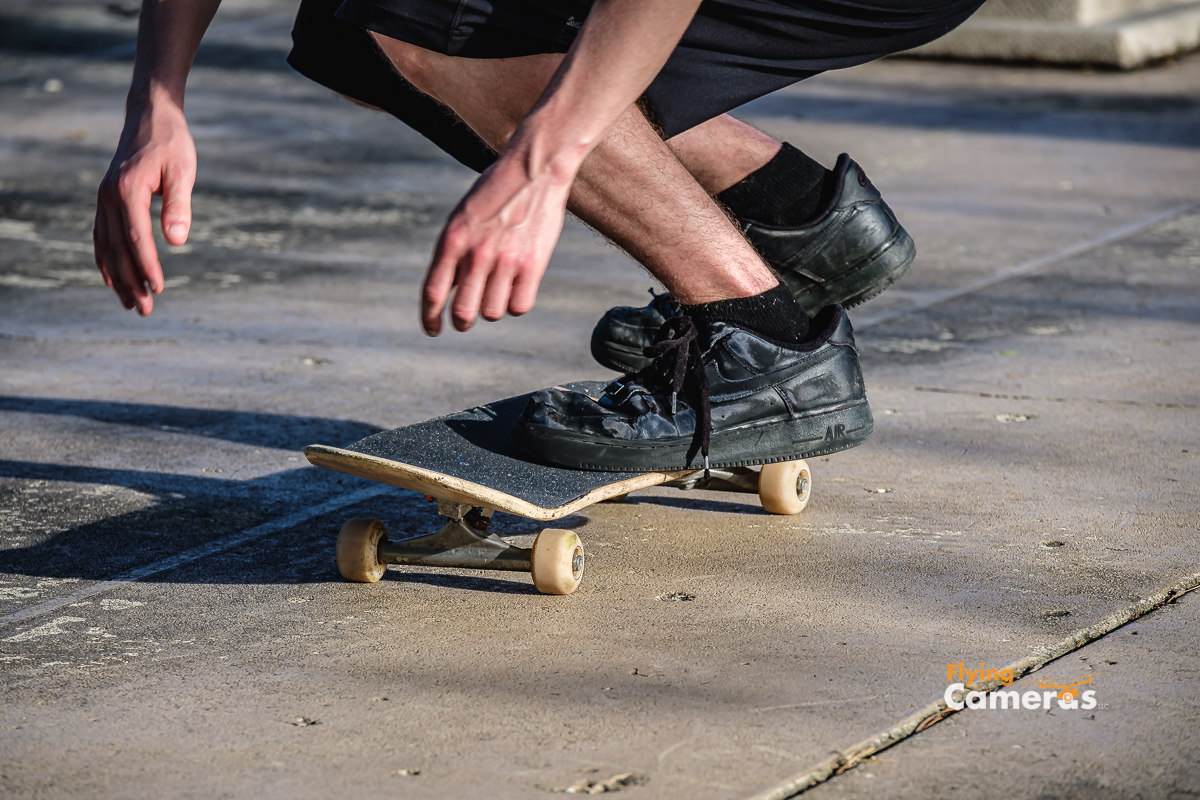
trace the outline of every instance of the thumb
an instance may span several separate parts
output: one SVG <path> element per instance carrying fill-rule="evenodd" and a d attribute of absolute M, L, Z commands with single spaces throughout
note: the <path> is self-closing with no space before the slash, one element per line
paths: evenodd
<path fill-rule="evenodd" d="M 166 167 L 162 177 L 162 211 L 161 222 L 164 235 L 170 245 L 183 245 L 189 236 L 191 221 L 191 196 L 195 175 L 194 170 L 177 167 Z"/>

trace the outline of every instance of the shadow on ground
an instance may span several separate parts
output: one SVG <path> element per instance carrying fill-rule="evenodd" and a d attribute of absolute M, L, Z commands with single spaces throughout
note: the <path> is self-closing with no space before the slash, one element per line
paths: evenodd
<path fill-rule="evenodd" d="M 15 508 L 28 501 L 43 507 L 61 504 L 66 515 L 72 490 L 54 484 L 118 486 L 155 497 L 156 502 L 148 507 L 73 525 L 32 545 L 0 550 L 0 571 L 15 575 L 101 581 L 350 491 L 370 485 L 369 481 L 309 467 L 290 469 L 243 481 L 211 477 L 0 459 L 0 477 L 45 483 L 33 497 L 13 492 L 7 505 Z M 418 493 L 395 489 L 393 493 L 304 522 L 290 531 L 274 534 L 181 568 L 145 578 L 146 582 L 265 584 L 341 581 L 330 556 L 342 521 L 359 515 L 383 518 L 393 539 L 435 532 L 442 522 L 430 502 Z M 293 450 L 318 441 L 352 442 L 382 430 L 368 423 L 315 417 L 141 404 L 0 396 L 0 411 L 68 416 L 100 422 L 218 439 L 258 447 Z M 503 593 L 534 591 L 520 581 L 462 576 L 446 573 L 388 573 L 392 579 Z M 504 536 L 536 533 L 527 520 L 502 514 L 496 531 Z M 582 516 L 572 516 L 556 521 L 555 528 L 579 528 L 588 521 Z"/>
<path fill-rule="evenodd" d="M 381 427 L 367 423 L 318 417 L 133 403 L 12 396 L 0 396 L 0 411 L 76 417 L 95 421 L 206 437 L 257 447 L 297 450 L 314 443 L 350 443 L 381 431 Z M 4 471 L 6 477 L 29 477 Z"/>

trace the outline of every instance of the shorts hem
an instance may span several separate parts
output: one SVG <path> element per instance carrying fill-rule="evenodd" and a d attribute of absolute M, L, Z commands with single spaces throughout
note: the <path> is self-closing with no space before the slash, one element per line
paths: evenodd
<path fill-rule="evenodd" d="M 421 48 L 448 55 L 452 55 L 446 27 L 383 9 L 372 3 L 359 0 L 345 0 L 335 14 L 337 18 L 366 30 L 411 44 Z"/>

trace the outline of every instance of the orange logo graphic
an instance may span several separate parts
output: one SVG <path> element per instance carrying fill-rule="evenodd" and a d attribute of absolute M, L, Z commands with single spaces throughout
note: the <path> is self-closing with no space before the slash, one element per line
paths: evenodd
<path fill-rule="evenodd" d="M 1095 675 L 1088 676 L 1075 679 L 1073 683 L 1054 683 L 1039 681 L 1038 685 L 1042 688 L 1055 689 L 1059 689 L 1058 695 L 1058 699 L 1064 703 L 1068 703 L 1079 697 L 1079 692 L 1076 688 L 1091 683 Z"/>

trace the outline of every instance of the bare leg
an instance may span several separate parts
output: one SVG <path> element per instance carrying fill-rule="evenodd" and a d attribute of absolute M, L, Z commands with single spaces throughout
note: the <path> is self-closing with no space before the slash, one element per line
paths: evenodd
<path fill-rule="evenodd" d="M 717 195 L 768 163 L 780 151 L 781 143 L 759 130 L 728 115 L 724 114 L 667 140 L 667 145 L 692 176 L 711 195 Z M 381 112 L 380 108 L 339 93 L 340 97 L 360 107 Z"/>
<path fill-rule="evenodd" d="M 759 294 L 779 284 L 776 278 L 708 194 L 659 137 L 638 109 L 632 105 L 584 162 L 571 191 L 569 209 L 626 250 L 658 278 L 681 303 L 692 304 Z M 539 55 L 512 59 L 478 60 L 449 57 L 377 35 L 381 48 L 401 73 L 419 89 L 448 106 L 487 143 L 499 151 L 537 99 L 562 58 L 558 55 Z M 690 140 L 698 143 L 689 153 L 730 132 L 717 129 Z M 499 319 L 508 304 L 484 303 L 484 318 Z M 729 178 L 723 171 L 710 170 L 714 185 Z M 759 152 L 770 149 L 759 142 Z"/>
<path fill-rule="evenodd" d="M 722 115 L 671 138 L 666 142 L 681 163 L 709 194 L 715 195 L 732 186 L 773 159 L 781 148 L 781 143 L 759 130 L 728 115 Z"/>

